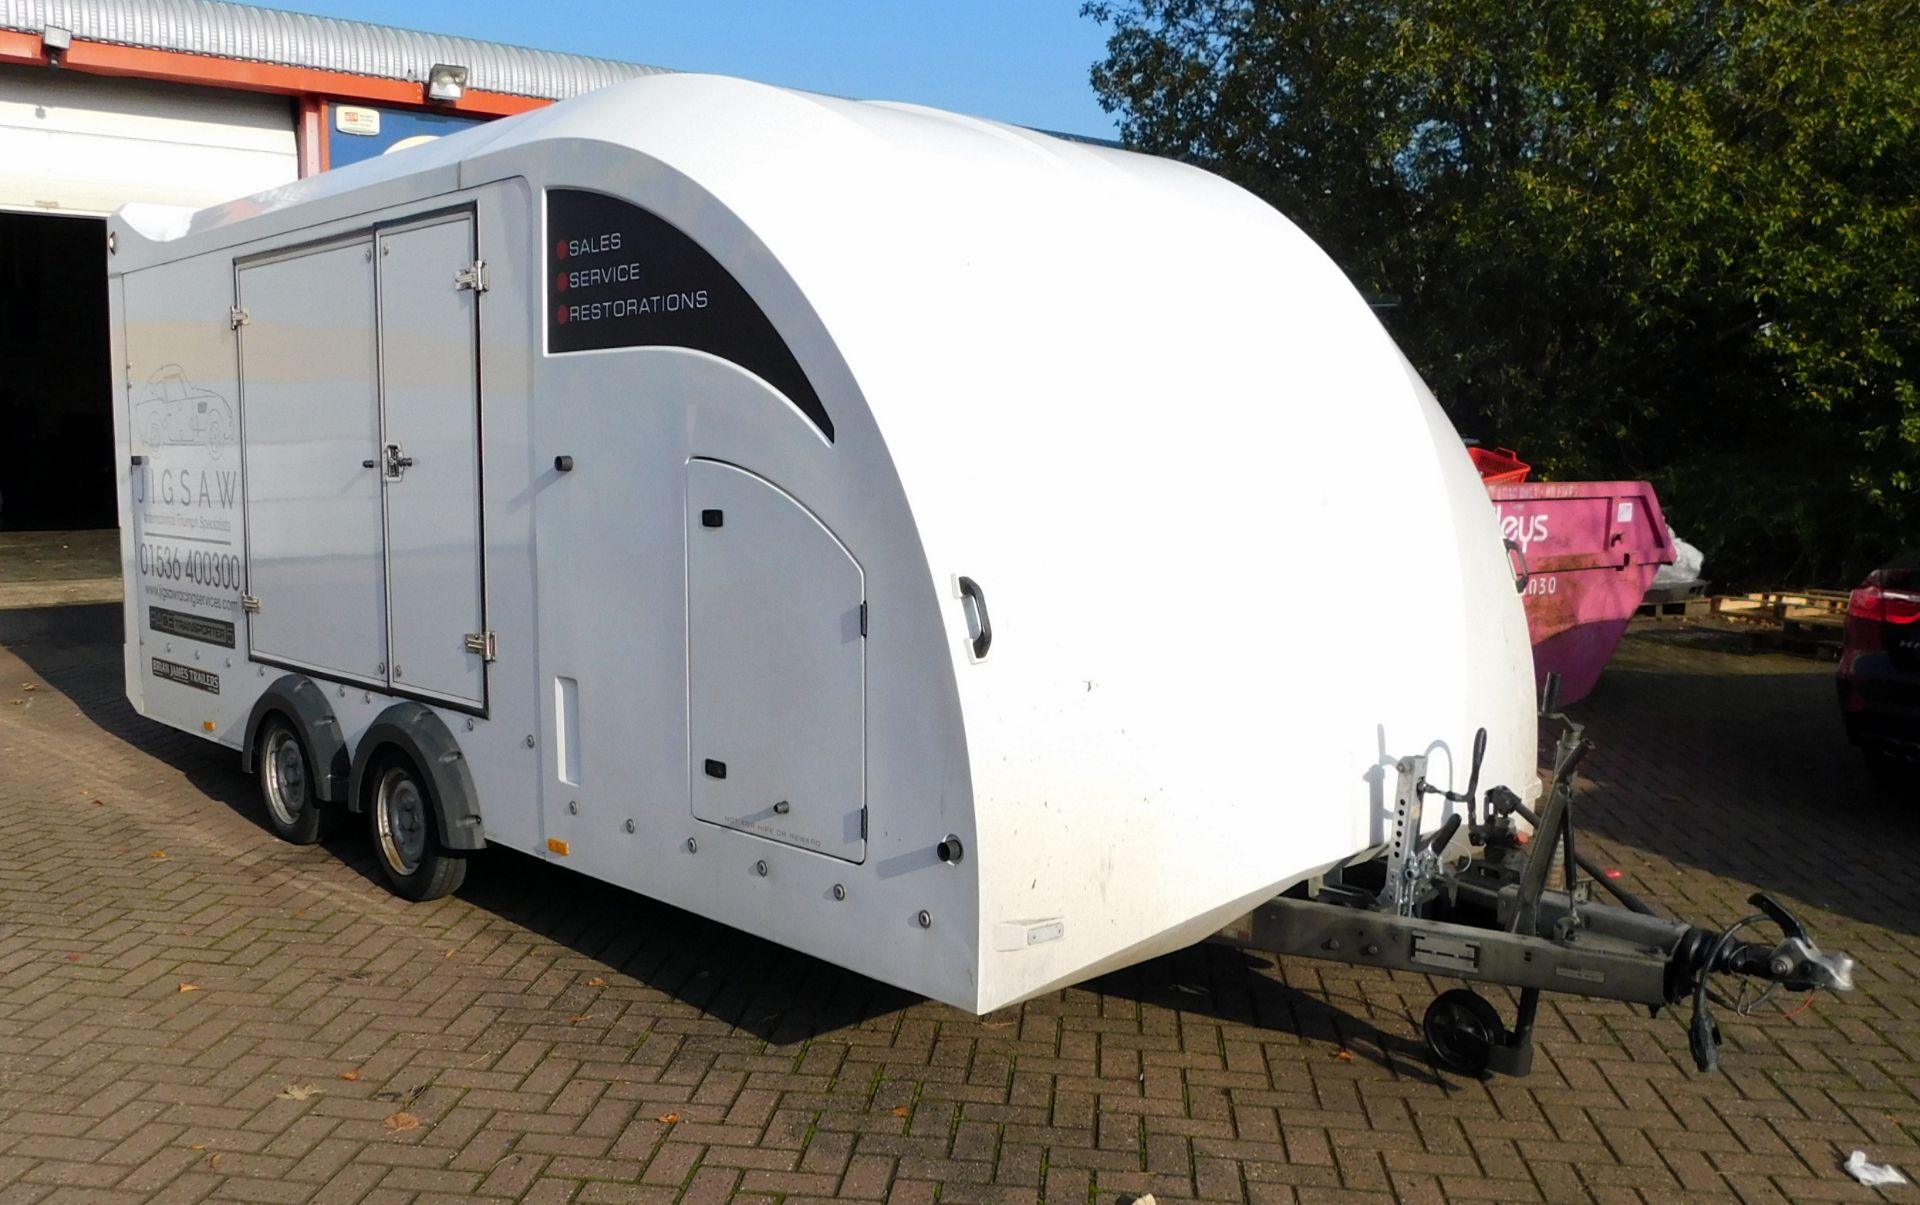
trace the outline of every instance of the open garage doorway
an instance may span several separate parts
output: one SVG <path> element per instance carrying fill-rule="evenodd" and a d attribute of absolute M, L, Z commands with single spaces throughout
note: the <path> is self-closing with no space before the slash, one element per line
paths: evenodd
<path fill-rule="evenodd" d="M 97 529 L 115 526 L 105 235 L 104 219 L 0 211 L 0 485 L 0 531 Z"/>

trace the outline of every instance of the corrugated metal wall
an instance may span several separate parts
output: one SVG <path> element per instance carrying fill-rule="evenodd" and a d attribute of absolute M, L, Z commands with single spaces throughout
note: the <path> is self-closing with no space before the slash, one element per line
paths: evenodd
<path fill-rule="evenodd" d="M 468 66 L 470 88 L 557 101 L 630 78 L 662 72 L 660 68 L 211 0 L 0 0 L 0 28 L 37 34 L 49 25 L 64 29 L 78 39 L 419 82 L 436 62 Z"/>

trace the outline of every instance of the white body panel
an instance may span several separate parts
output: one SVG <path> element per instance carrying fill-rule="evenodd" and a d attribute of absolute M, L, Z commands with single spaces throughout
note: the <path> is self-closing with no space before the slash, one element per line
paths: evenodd
<path fill-rule="evenodd" d="M 488 836 L 922 993 L 982 1011 L 1191 942 L 1289 884 L 1382 843 L 1396 757 L 1427 752 L 1438 784 L 1464 787 L 1474 728 L 1490 730 L 1485 783 L 1533 787 L 1530 645 L 1489 503 L 1450 424 L 1348 283 L 1294 226 L 1252 197 L 1201 171 L 947 115 L 811 97 L 725 79 L 662 75 L 180 220 L 121 221 L 119 317 L 136 379 L 172 340 L 231 342 L 217 270 L 239 258 L 470 205 L 493 279 L 479 303 L 485 606 L 502 658 L 484 670 L 487 703 L 455 728 L 476 777 Z M 148 714 L 194 728 L 207 693 L 156 678 L 136 650 L 156 644 L 145 579 L 129 604 L 129 695 Z M 330 688 L 354 741 L 383 695 Z M 992 646 L 976 659 L 980 608 L 958 596 L 962 576 L 985 592 Z M 171 307 L 135 306 L 148 277 L 176 282 Z M 618 345 L 587 342 L 638 307 Z"/>
<path fill-rule="evenodd" d="M 292 106 L 287 98 L 219 89 L 149 83 L 25 67 L 0 67 L 0 207 L 103 216 L 128 200 L 199 207 L 291 181 L 298 175 Z"/>

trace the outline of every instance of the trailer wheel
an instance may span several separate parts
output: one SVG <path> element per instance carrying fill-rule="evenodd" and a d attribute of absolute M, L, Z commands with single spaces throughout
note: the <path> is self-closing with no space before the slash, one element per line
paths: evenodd
<path fill-rule="evenodd" d="M 308 743 L 292 722 L 277 713 L 264 720 L 258 738 L 257 777 L 270 828 L 282 839 L 298 845 L 313 844 L 329 834 L 335 816 L 319 797 Z"/>
<path fill-rule="evenodd" d="M 1478 1076 L 1487 1072 L 1493 1048 L 1506 1043 L 1507 1032 L 1498 1012 L 1490 1002 L 1470 989 L 1455 988 L 1441 994 L 1429 1006 L 1423 1020 L 1423 1031 L 1428 1046 L 1438 1064 L 1456 1073 Z"/>
<path fill-rule="evenodd" d="M 442 897 L 456 890 L 465 879 L 466 857 L 449 852 L 441 844 L 427 783 L 409 758 L 395 751 L 380 755 L 372 774 L 367 808 L 375 859 L 391 889 L 404 898 L 418 902 Z"/>

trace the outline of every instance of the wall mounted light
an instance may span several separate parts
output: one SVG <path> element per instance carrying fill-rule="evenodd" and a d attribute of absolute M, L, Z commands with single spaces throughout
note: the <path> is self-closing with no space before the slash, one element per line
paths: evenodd
<path fill-rule="evenodd" d="M 63 27 L 48 25 L 42 29 L 42 44 L 49 61 L 49 65 L 56 68 L 60 65 L 61 56 L 70 49 L 72 38 L 71 31 Z"/>
<path fill-rule="evenodd" d="M 464 95 L 470 70 L 462 65 L 436 64 L 430 70 L 427 83 L 426 96 L 429 101 L 452 103 L 459 101 Z"/>

